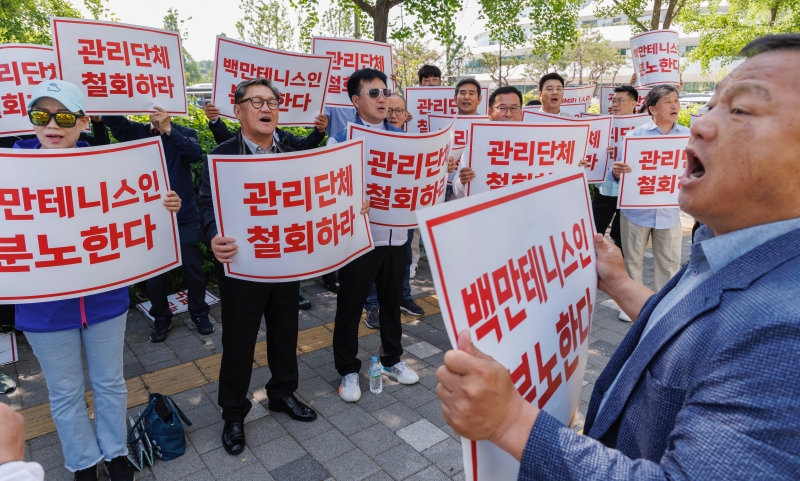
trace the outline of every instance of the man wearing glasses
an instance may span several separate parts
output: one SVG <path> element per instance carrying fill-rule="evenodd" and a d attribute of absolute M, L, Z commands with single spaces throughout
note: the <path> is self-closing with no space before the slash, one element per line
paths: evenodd
<path fill-rule="evenodd" d="M 338 394 L 347 402 L 355 402 L 360 399 L 359 372 L 362 364 L 358 357 L 358 326 L 364 304 L 374 282 L 380 307 L 379 315 L 381 345 L 380 356 L 383 374 L 400 384 L 413 384 L 419 381 L 419 376 L 399 359 L 403 352 L 401 343 L 402 331 L 400 312 L 401 294 L 406 264 L 407 229 L 395 229 L 369 224 L 375 249 L 353 260 L 339 270 L 339 288 L 333 340 L 335 366 L 342 379 Z M 355 123 L 379 130 L 403 132 L 385 119 L 392 92 L 387 86 L 387 76 L 376 69 L 366 68 L 354 72 L 349 78 L 347 84 L 348 94 L 356 109 Z M 328 140 L 328 146 L 347 140 L 348 133 L 346 128 Z"/>
<path fill-rule="evenodd" d="M 490 120 L 495 122 L 508 121 L 518 122 L 522 120 L 522 95 L 516 87 L 510 86 L 505 86 L 497 89 L 489 96 L 489 114 Z M 472 168 L 464 166 L 459 169 L 453 184 L 453 194 L 458 198 L 463 198 L 466 194 L 466 185 L 474 179 L 476 175 Z M 462 157 L 467 155 L 466 150 Z"/>
<path fill-rule="evenodd" d="M 561 111 L 561 107 L 563 100 L 565 83 L 563 77 L 553 71 L 540 78 L 539 85 L 539 94 L 542 104 L 542 112 L 572 118 L 573 116 Z"/>

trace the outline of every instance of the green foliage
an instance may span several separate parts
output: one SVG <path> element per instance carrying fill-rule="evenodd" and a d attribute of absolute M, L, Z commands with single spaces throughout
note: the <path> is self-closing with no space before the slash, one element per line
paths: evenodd
<path fill-rule="evenodd" d="M 690 128 L 691 114 L 697 114 L 700 106 L 693 104 L 686 108 L 679 111 L 677 123 L 685 127 Z"/>
<path fill-rule="evenodd" d="M 655 2 L 646 0 L 615 0 L 611 2 L 597 2 L 594 13 L 597 18 L 604 18 L 626 16 L 631 27 L 632 33 L 636 34 L 661 28 L 669 29 L 672 23 L 686 10 L 698 9 L 702 0 L 656 0 Z M 645 10 L 652 8 L 651 17 L 645 17 Z M 661 19 L 662 15 L 664 19 L 662 23 Z"/>
<path fill-rule="evenodd" d="M 242 0 L 240 7 L 244 14 L 243 18 L 236 23 L 237 32 L 242 40 L 254 44 L 286 51 L 292 51 L 294 47 L 293 42 L 294 31 L 285 7 L 278 0 Z"/>
<path fill-rule="evenodd" d="M 428 42 L 424 43 L 417 39 L 411 39 L 400 46 L 396 46 L 393 50 L 394 54 L 394 70 L 397 80 L 397 90 L 400 91 L 406 87 L 416 85 L 418 81 L 417 73 L 420 67 L 427 64 L 436 65 L 440 59 L 440 55 L 436 50 L 429 47 Z"/>
<path fill-rule="evenodd" d="M 685 10 L 679 20 L 685 31 L 700 33 L 700 42 L 698 47 L 689 52 L 688 56 L 690 60 L 699 62 L 703 71 L 708 71 L 713 60 L 721 60 L 724 66 L 737 59 L 738 52 L 750 41 L 767 34 L 794 33 L 800 31 L 800 0 L 727 0 L 724 5 L 729 5 L 729 10 L 724 13 L 720 12 L 721 0 L 713 0 L 708 3 L 708 11 L 701 13 L 698 7 Z"/>
<path fill-rule="evenodd" d="M 180 19 L 179 14 L 177 9 L 168 8 L 168 14 L 163 17 L 163 28 L 166 30 L 179 33 L 183 42 L 188 41 L 188 29 L 184 27 L 185 20 Z M 193 85 L 202 81 L 197 64 L 189 52 L 182 46 L 182 52 L 184 61 L 185 83 L 188 85 Z M 191 20 L 190 16 L 186 21 Z"/>
<path fill-rule="evenodd" d="M 601 77 L 607 74 L 616 74 L 622 66 L 627 65 L 626 58 L 620 54 L 618 50 L 612 47 L 610 41 L 606 40 L 597 29 L 582 28 L 576 41 L 567 47 L 561 57 L 556 63 L 559 71 L 564 72 L 568 70 L 571 72 L 571 78 L 565 78 L 568 84 L 577 81 L 577 85 L 582 85 L 586 83 L 597 83 Z M 584 74 L 588 77 L 588 82 L 584 82 Z"/>
<path fill-rule="evenodd" d="M 1 0 L 0 5 L 0 43 L 26 43 L 50 45 L 52 43 L 49 16 L 75 18 L 82 18 L 82 14 L 68 0 Z"/>

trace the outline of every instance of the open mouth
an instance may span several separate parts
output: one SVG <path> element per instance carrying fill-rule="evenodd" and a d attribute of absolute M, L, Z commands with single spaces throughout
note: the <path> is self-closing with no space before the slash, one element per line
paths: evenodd
<path fill-rule="evenodd" d="M 64 138 L 63 137 L 62 135 L 52 134 L 47 134 L 46 137 L 51 140 L 55 141 L 59 141 Z"/>
<path fill-rule="evenodd" d="M 270 116 L 264 116 L 259 119 L 260 122 L 265 123 L 271 123 L 272 120 Z"/>
<path fill-rule="evenodd" d="M 702 161 L 695 153 L 692 149 L 687 148 L 687 161 L 686 174 L 692 179 L 698 179 L 704 176 L 706 172 Z"/>

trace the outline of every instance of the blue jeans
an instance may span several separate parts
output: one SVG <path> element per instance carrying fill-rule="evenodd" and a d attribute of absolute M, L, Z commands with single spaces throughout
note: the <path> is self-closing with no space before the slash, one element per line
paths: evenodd
<path fill-rule="evenodd" d="M 407 301 L 412 299 L 411 295 L 410 280 L 410 268 L 412 261 L 412 254 L 411 245 L 414 233 L 414 229 L 408 229 L 408 239 L 405 245 L 406 249 L 406 265 L 402 291 L 401 296 L 401 301 Z M 365 309 L 370 309 L 379 308 L 375 284 L 373 283 L 364 306 Z"/>
<path fill-rule="evenodd" d="M 41 366 L 47 385 L 52 416 L 58 432 L 67 469 L 73 472 L 93 466 L 102 459 L 109 460 L 127 454 L 125 418 L 127 406 L 127 391 L 123 373 L 123 349 L 127 312 L 120 316 L 91 326 L 87 329 L 73 329 L 51 332 L 25 332 L 26 336 Z M 96 436 L 89 416 L 84 398 L 84 374 L 81 353 L 82 344 L 86 354 L 89 378 L 94 395 Z"/>

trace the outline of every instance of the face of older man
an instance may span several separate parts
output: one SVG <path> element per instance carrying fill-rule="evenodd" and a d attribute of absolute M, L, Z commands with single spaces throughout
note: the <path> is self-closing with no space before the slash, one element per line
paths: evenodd
<path fill-rule="evenodd" d="M 378 78 L 367 81 L 362 81 L 360 88 L 360 95 L 353 96 L 352 100 L 355 107 L 360 118 L 368 123 L 375 124 L 381 123 L 386 118 L 389 99 L 383 95 L 383 90 L 387 88 L 386 84 Z M 371 98 L 368 91 L 378 89 L 379 93 L 377 98 Z"/>
<path fill-rule="evenodd" d="M 611 101 L 611 109 L 613 115 L 629 115 L 633 114 L 636 106 L 637 99 L 633 99 L 631 94 L 627 92 L 615 92 Z"/>
<path fill-rule="evenodd" d="M 658 125 L 670 123 L 674 123 L 677 121 L 680 109 L 680 100 L 678 94 L 674 92 L 671 92 L 659 99 L 655 106 L 648 107 L 654 122 Z"/>
<path fill-rule="evenodd" d="M 520 97 L 513 93 L 506 93 L 495 96 L 494 104 L 490 109 L 489 115 L 492 121 L 522 121 L 522 112 L 519 98 Z"/>
<path fill-rule="evenodd" d="M 397 95 L 392 95 L 389 99 L 388 103 L 387 116 L 386 118 L 389 123 L 398 128 L 404 128 L 407 116 L 405 102 L 403 98 Z"/>
<path fill-rule="evenodd" d="M 476 115 L 478 106 L 482 100 L 482 95 L 480 89 L 472 83 L 465 83 L 459 88 L 455 98 L 459 115 Z"/>
<path fill-rule="evenodd" d="M 260 108 L 255 108 L 250 100 L 244 100 L 234 106 L 234 113 L 241 123 L 242 133 L 250 140 L 260 144 L 265 140 L 271 138 L 278 124 L 279 110 L 271 110 L 268 105 L 268 100 L 276 100 L 274 93 L 269 87 L 262 85 L 252 85 L 246 89 L 245 99 L 253 98 L 258 104 L 258 99 L 262 99 L 263 103 Z"/>
<path fill-rule="evenodd" d="M 540 96 L 543 111 L 549 113 L 559 113 L 563 99 L 564 91 L 562 83 L 556 79 L 550 79 L 544 82 Z"/>
<path fill-rule="evenodd" d="M 710 227 L 718 235 L 751 226 L 800 216 L 800 171 L 798 161 L 800 157 L 800 93 L 795 86 L 800 74 L 800 51 L 776 51 L 761 54 L 747 60 L 720 83 L 709 104 L 710 111 L 697 119 L 691 129 L 691 137 L 687 150 L 687 168 L 682 178 L 679 200 L 682 209 Z"/>

